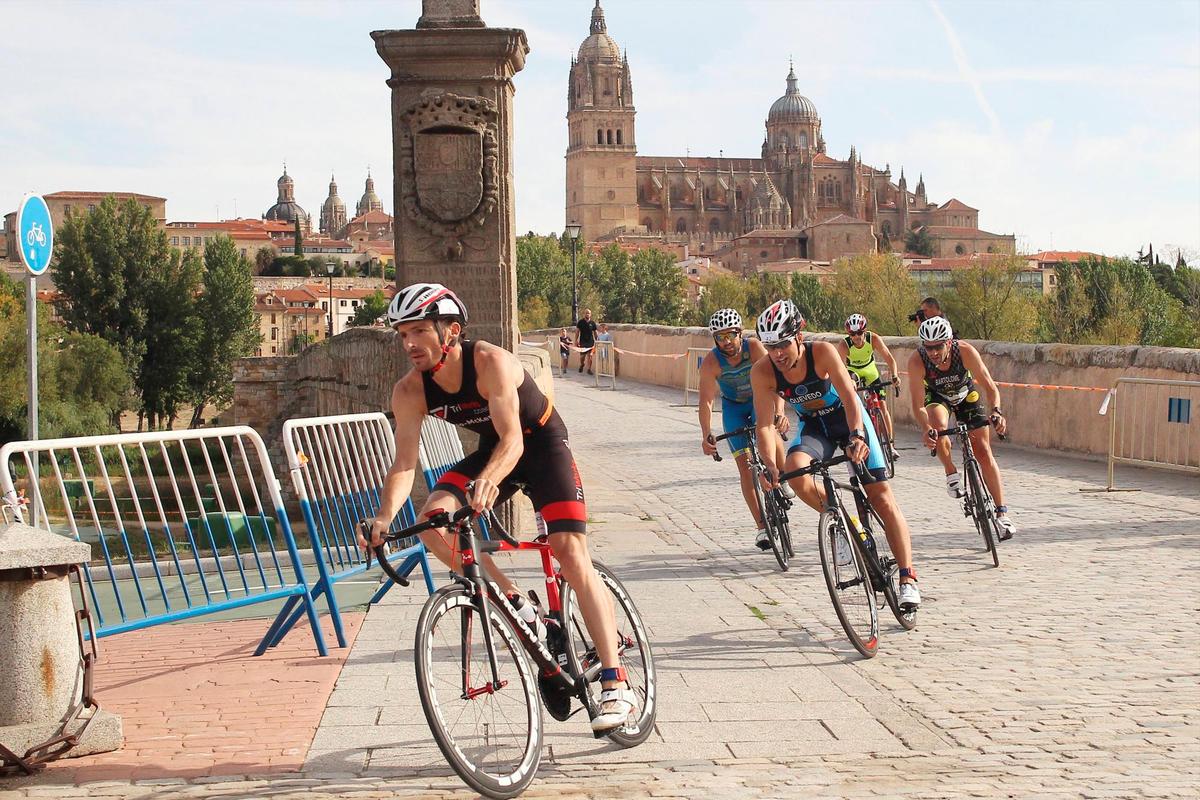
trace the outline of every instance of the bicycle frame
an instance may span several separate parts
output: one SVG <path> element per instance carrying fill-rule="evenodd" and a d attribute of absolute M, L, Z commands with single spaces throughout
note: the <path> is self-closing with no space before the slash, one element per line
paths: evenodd
<path fill-rule="evenodd" d="M 568 623 L 562 617 L 561 596 L 558 585 L 558 573 L 554 565 L 551 545 L 541 537 L 532 542 L 520 542 L 507 533 L 493 514 L 488 529 L 499 538 L 478 542 L 472 521 L 474 512 L 467 506 L 451 516 L 443 510 L 432 514 L 427 521 L 411 528 L 388 535 L 385 542 L 408 537 L 425 530 L 448 528 L 456 537 L 462 573 L 451 572 L 452 580 L 468 589 L 483 621 L 489 620 L 489 605 L 494 605 L 512 626 L 522 646 L 539 669 L 542 677 L 553 689 L 572 693 L 583 702 L 591 714 L 595 713 L 594 703 L 586 688 L 592 674 L 570 676 L 518 614 L 506 597 L 484 576 L 477 559 L 476 553 L 535 551 L 539 553 L 546 586 L 548 610 L 561 626 Z M 491 626 L 484 623 L 482 632 L 489 659 L 492 680 L 480 688 L 472 688 L 469 670 L 463 669 L 463 697 L 469 699 L 485 693 L 493 693 L 505 685 L 500 681 Z M 374 552 L 381 567 L 394 579 L 393 568 L 380 545 Z M 469 638 L 463 638 L 463 663 L 469 665 Z"/>

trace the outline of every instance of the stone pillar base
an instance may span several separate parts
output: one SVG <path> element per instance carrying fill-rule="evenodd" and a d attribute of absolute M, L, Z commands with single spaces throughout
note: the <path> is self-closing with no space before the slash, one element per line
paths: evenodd
<path fill-rule="evenodd" d="M 63 757 L 68 758 L 116 750 L 123 745 L 123 726 L 121 717 L 105 710 L 99 710 L 86 733 L 77 746 L 66 753 Z M 0 727 L 0 743 L 20 757 L 31 747 L 45 741 L 57 732 L 58 723 L 28 723 L 16 725 Z M 78 723 L 70 728 L 77 731 Z"/>

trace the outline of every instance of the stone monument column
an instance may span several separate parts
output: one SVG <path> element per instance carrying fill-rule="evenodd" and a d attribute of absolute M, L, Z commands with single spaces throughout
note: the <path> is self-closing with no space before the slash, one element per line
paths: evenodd
<path fill-rule="evenodd" d="M 479 15 L 479 0 L 423 0 L 421 17 L 415 30 L 372 31 L 377 51 L 389 68 L 392 106 L 396 271 L 397 287 L 420 281 L 443 283 L 459 294 L 469 309 L 469 335 L 516 351 L 518 339 L 515 269 L 515 232 L 512 154 L 512 77 L 523 68 L 528 46 L 523 30 L 486 27 Z"/>

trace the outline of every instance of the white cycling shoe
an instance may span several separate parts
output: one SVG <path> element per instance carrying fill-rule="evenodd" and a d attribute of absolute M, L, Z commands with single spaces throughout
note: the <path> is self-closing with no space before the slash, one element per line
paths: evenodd
<path fill-rule="evenodd" d="M 765 528 L 761 528 L 757 531 L 755 543 L 758 548 L 765 551 L 772 548 L 769 535 Z"/>
<path fill-rule="evenodd" d="M 787 499 L 791 500 L 795 499 L 796 495 L 794 490 L 786 480 L 779 483 L 779 489 L 782 495 Z"/>
<path fill-rule="evenodd" d="M 946 486 L 947 492 L 952 499 L 961 499 L 964 495 L 962 489 L 961 475 L 956 472 L 946 475 Z"/>
<path fill-rule="evenodd" d="M 920 606 L 921 602 L 920 592 L 915 582 L 900 583 L 898 595 L 898 603 L 901 608 L 905 610 L 914 610 Z"/>
<path fill-rule="evenodd" d="M 1002 529 L 999 537 L 1001 541 L 1007 541 L 1011 539 L 1016 531 L 1016 526 L 1009 517 L 1007 513 L 1007 507 L 1002 507 L 1003 509 L 997 507 L 997 515 L 996 520 Z"/>
<path fill-rule="evenodd" d="M 629 719 L 635 715 L 638 709 L 637 704 L 637 696 L 627 688 L 604 689 L 599 696 L 599 706 L 600 712 L 591 721 L 591 727 L 594 734 L 601 735 L 620 728 L 628 723 Z"/>

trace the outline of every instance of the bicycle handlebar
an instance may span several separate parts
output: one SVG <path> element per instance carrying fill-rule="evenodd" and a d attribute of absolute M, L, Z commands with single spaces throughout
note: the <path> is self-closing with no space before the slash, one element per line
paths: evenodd
<path fill-rule="evenodd" d="M 757 426 L 753 425 L 749 425 L 733 431 L 724 433 L 718 436 L 710 436 L 714 445 L 720 442 L 736 436 L 746 436 L 748 439 L 757 435 Z M 714 461 L 719 462 L 723 460 L 719 453 L 714 453 L 712 457 Z M 780 437 L 786 440 L 786 437 L 780 432 Z"/>
<path fill-rule="evenodd" d="M 986 418 L 973 420 L 969 422 L 961 422 L 954 426 L 949 428 L 940 430 L 932 429 L 938 438 L 956 435 L 963 431 L 964 427 L 968 431 L 974 430 L 995 424 L 993 416 Z M 1006 436 L 997 432 L 997 436 L 1002 440 L 1006 440 Z M 930 456 L 936 456 L 936 448 L 930 451 Z"/>
<path fill-rule="evenodd" d="M 849 457 L 844 454 L 822 461 L 815 461 L 807 466 L 790 471 L 779 474 L 779 481 L 788 480 L 797 477 L 807 476 L 850 461 Z M 860 468 L 864 465 L 855 465 Z"/>

